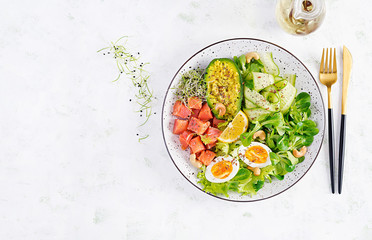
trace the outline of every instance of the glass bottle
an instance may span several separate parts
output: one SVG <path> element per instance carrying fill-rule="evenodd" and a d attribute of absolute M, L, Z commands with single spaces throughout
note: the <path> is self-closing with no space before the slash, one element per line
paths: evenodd
<path fill-rule="evenodd" d="M 310 33 L 316 30 L 321 24 L 324 18 L 325 14 L 325 0 L 277 0 L 276 13 L 276 17 L 279 24 L 285 31 L 291 34 L 298 35 L 305 35 Z"/>

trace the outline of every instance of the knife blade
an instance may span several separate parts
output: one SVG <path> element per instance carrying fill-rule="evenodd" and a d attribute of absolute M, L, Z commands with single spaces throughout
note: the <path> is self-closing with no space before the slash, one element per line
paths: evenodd
<path fill-rule="evenodd" d="M 348 90 L 349 83 L 351 74 L 352 62 L 352 57 L 350 52 L 344 45 L 343 48 L 343 76 L 342 95 L 342 106 L 341 112 L 342 114 L 346 114 L 346 105 Z"/>

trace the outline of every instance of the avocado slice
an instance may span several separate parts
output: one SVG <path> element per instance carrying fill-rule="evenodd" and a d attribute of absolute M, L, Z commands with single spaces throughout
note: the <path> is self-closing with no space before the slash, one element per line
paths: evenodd
<path fill-rule="evenodd" d="M 239 70 L 236 64 L 231 59 L 225 58 L 219 58 L 211 61 L 206 70 L 204 77 L 207 87 L 207 94 L 206 98 L 209 106 L 216 117 L 216 118 L 221 119 L 232 120 L 239 111 L 240 111 L 243 97 L 243 91 L 242 78 Z M 226 108 L 226 113 L 221 117 L 215 107 L 217 103 L 222 103 Z"/>

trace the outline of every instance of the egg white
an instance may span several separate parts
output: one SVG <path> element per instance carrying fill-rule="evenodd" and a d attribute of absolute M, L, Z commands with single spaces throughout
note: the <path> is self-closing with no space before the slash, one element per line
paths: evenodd
<path fill-rule="evenodd" d="M 270 158 L 269 153 L 272 152 L 270 148 L 267 146 L 261 143 L 257 142 L 252 142 L 248 147 L 244 147 L 243 145 L 239 147 L 238 154 L 239 158 L 248 165 L 248 166 L 262 168 L 272 164 Z M 253 146 L 258 146 L 256 145 L 260 146 L 265 149 L 268 153 L 268 158 L 267 156 L 266 162 L 262 163 L 254 163 L 250 161 L 245 157 L 245 153 L 247 149 Z"/>
<path fill-rule="evenodd" d="M 226 157 L 219 156 L 221 157 L 217 157 L 207 166 L 205 174 L 206 179 L 211 182 L 216 183 L 222 183 L 231 180 L 237 173 L 239 169 L 239 160 L 234 158 L 230 156 L 224 156 Z M 217 178 L 212 174 L 211 169 L 215 164 L 223 160 L 232 162 L 232 166 L 233 168 L 231 173 L 226 178 L 222 179 Z"/>

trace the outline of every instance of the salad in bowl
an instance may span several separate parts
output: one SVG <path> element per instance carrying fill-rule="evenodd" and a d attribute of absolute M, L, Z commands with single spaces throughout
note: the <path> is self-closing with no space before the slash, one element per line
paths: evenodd
<path fill-rule="evenodd" d="M 231 194 L 246 198 L 251 198 L 260 193 L 261 189 L 266 188 L 275 182 L 286 181 L 286 177 L 290 174 L 308 158 L 307 153 L 319 132 L 318 124 L 312 118 L 312 99 L 309 93 L 296 86 L 296 72 L 282 74 L 273 56 L 273 52 L 265 51 L 249 51 L 236 56 L 212 58 L 205 68 L 200 67 L 188 69 L 182 73 L 179 82 L 172 87 L 173 101 L 170 111 L 172 116 L 168 130 L 178 142 L 176 151 L 183 151 L 184 160 L 193 170 L 192 175 L 199 188 L 208 193 L 217 197 L 230 198 Z"/>

